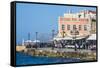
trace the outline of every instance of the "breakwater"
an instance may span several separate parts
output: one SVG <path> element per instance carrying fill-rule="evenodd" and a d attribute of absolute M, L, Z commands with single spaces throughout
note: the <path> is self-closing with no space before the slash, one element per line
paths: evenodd
<path fill-rule="evenodd" d="M 49 48 L 44 48 L 46 49 L 42 48 L 37 49 L 33 48 L 24 48 L 24 49 L 20 51 L 16 51 L 19 52 L 23 53 L 33 56 L 39 56 L 52 57 L 57 57 L 70 58 L 76 58 L 82 60 L 87 60 L 85 61 L 90 60 L 88 61 L 92 60 L 96 60 L 96 52 L 92 52 L 90 51 L 91 52 L 84 51 L 86 52 L 80 51 L 73 51 L 75 50 L 71 51 L 64 51 L 61 49 L 55 50 L 54 48 L 53 50 Z"/>

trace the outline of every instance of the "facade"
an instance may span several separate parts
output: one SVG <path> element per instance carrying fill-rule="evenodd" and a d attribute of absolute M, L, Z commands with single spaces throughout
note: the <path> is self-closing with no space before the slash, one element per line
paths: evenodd
<path fill-rule="evenodd" d="M 95 34 L 96 32 L 96 11 L 87 10 L 83 10 L 85 11 L 82 11 L 79 13 L 82 18 L 85 18 L 83 17 L 88 18 L 90 17 L 91 23 L 91 34 Z"/>
<path fill-rule="evenodd" d="M 96 15 L 95 11 L 91 11 L 85 10 L 86 11 L 82 11 L 78 13 L 71 13 L 69 10 L 69 13 L 65 13 L 63 17 L 60 16 L 58 20 L 58 32 L 59 32 L 57 36 L 60 37 L 64 37 L 62 38 L 67 37 L 74 37 L 74 36 L 82 38 L 80 37 L 86 37 L 90 35 L 91 34 L 91 30 L 95 30 L 96 33 L 96 21 L 95 24 L 92 24 L 92 20 L 96 20 Z"/>

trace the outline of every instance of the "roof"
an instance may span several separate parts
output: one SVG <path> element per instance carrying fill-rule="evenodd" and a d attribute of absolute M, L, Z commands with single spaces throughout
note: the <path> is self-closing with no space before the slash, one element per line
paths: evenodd
<path fill-rule="evenodd" d="M 89 10 L 89 13 L 96 14 L 96 11 L 93 11 Z"/>

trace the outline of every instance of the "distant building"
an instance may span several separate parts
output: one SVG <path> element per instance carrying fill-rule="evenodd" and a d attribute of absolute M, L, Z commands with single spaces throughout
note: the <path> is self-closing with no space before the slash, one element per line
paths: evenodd
<path fill-rule="evenodd" d="M 24 40 L 23 38 L 22 44 L 23 46 L 32 45 L 37 44 L 35 43 L 40 43 L 40 41 L 38 40 L 33 40 L 35 41 L 29 40 L 24 41 Z"/>

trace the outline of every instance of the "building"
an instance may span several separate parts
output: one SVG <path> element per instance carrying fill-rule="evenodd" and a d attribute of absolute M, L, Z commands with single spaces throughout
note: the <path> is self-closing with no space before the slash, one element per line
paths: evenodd
<path fill-rule="evenodd" d="M 67 37 L 74 37 L 79 38 L 77 37 L 83 38 L 89 36 L 91 34 L 91 30 L 94 30 L 94 34 L 96 31 L 96 21 L 95 22 L 95 24 L 91 24 L 94 22 L 92 20 L 96 20 L 96 11 L 95 13 L 95 11 L 86 10 L 76 13 L 71 13 L 69 10 L 69 13 L 65 13 L 63 17 L 59 16 L 58 21 L 58 32 L 59 32 L 57 36 L 58 37 L 64 37 L 62 38 Z"/>
<path fill-rule="evenodd" d="M 22 41 L 22 46 L 34 45 L 37 43 L 41 43 L 40 42 L 39 40 L 33 40 L 35 41 L 29 40 L 24 41 L 24 38 Z"/>
<path fill-rule="evenodd" d="M 82 19 L 83 18 L 86 17 L 84 18 L 89 18 L 90 16 L 91 22 L 91 33 L 94 34 L 96 33 L 96 11 L 86 10 L 80 12 L 78 13 Z"/>

